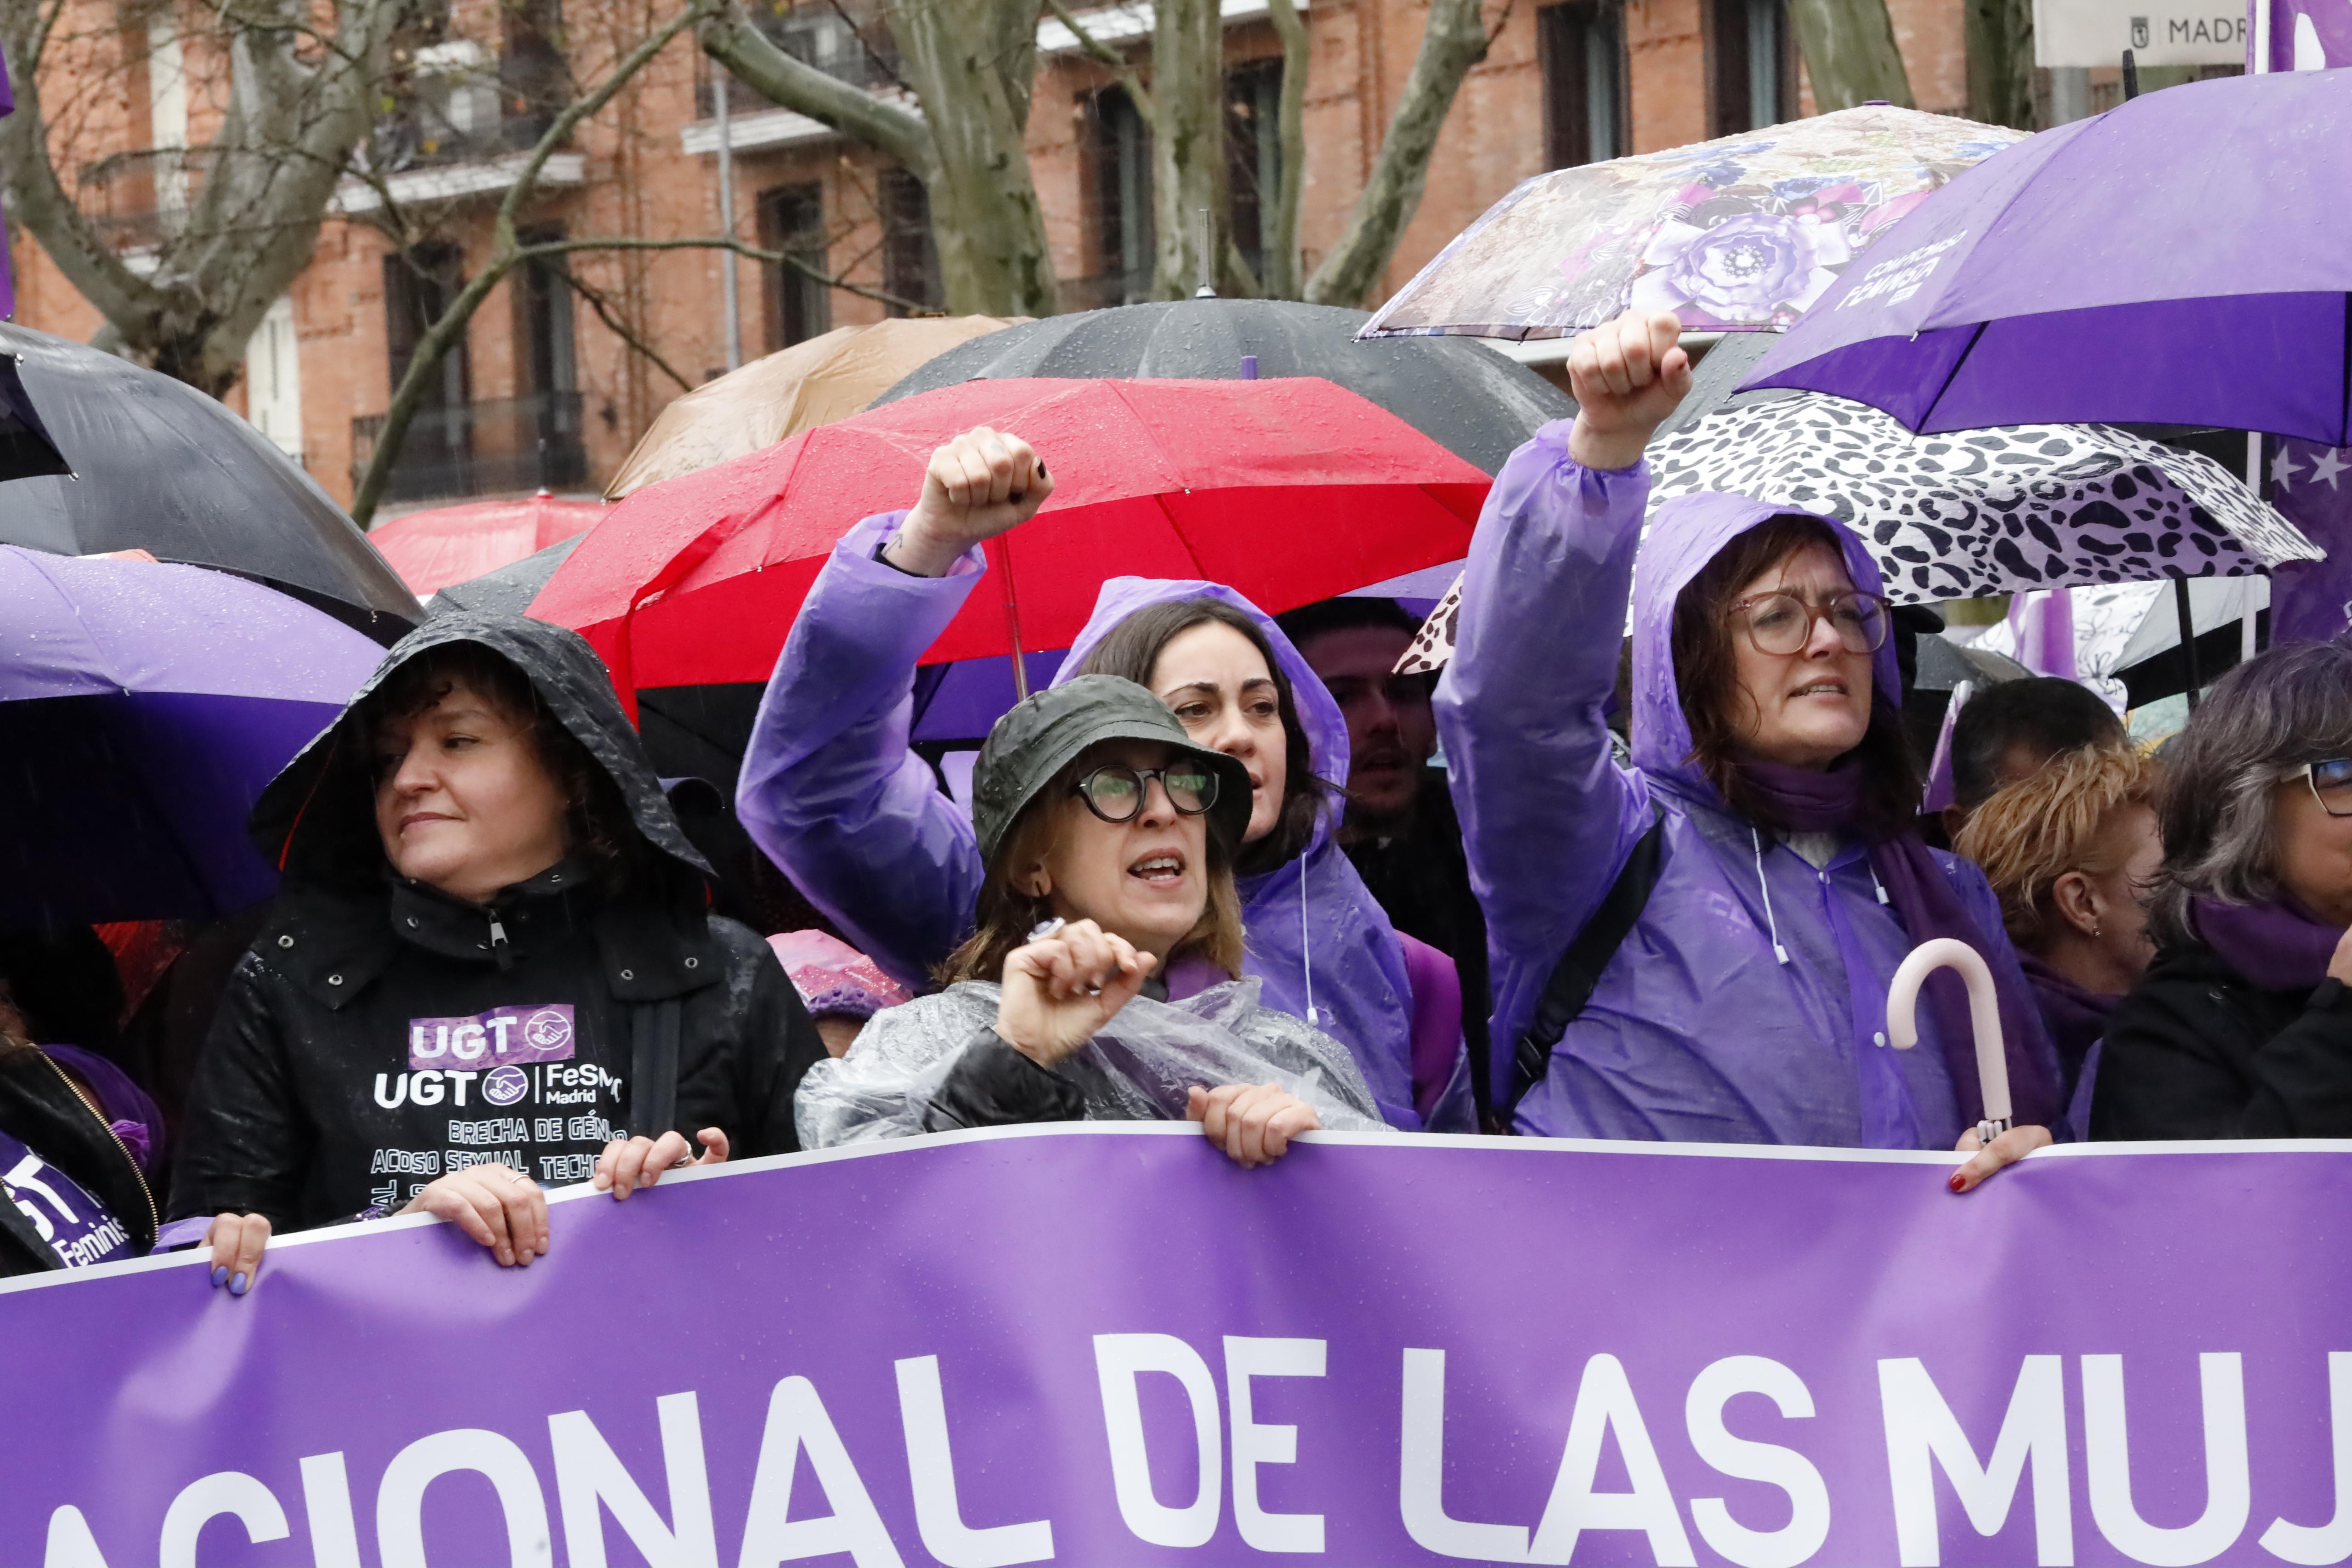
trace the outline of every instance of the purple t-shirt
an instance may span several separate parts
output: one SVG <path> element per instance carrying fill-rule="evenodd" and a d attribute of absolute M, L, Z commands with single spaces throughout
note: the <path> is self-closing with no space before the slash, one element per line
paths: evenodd
<path fill-rule="evenodd" d="M 0 1131 L 0 1192 L 29 1219 L 66 1268 L 115 1261 L 133 1255 L 127 1227 L 67 1173 L 34 1154 L 23 1142 Z"/>

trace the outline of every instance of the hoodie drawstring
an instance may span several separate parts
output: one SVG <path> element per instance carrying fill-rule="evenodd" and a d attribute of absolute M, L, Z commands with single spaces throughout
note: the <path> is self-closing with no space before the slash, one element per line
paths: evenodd
<path fill-rule="evenodd" d="M 1763 868 L 1760 832 L 1751 826 L 1751 837 L 1754 847 L 1756 869 L 1775 957 L 1780 965 L 1788 965 L 1790 961 L 1786 950 L 1778 937 L 1776 918 L 1770 901 L 1769 885 Z"/>

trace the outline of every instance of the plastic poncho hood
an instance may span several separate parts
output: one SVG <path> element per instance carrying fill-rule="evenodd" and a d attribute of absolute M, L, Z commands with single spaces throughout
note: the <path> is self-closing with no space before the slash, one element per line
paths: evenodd
<path fill-rule="evenodd" d="M 1336 843 L 1339 795 L 1335 793 L 1302 853 L 1272 870 L 1238 878 L 1253 973 L 1264 979 L 1264 1004 L 1357 1043 L 1356 1058 L 1380 1103 L 1411 1119 L 1412 1104 L 1410 983 L 1393 926 Z M 1258 627 L 1291 689 L 1293 710 L 1305 735 L 1312 773 L 1334 792 L 1344 791 L 1351 763 L 1346 722 L 1336 701 L 1294 645 L 1270 616 L 1231 587 L 1211 582 L 1118 577 L 1105 582 L 1091 617 L 1073 643 L 1055 682 L 1075 678 L 1104 638 L 1130 615 L 1156 604 L 1208 599 L 1242 612 Z"/>
<path fill-rule="evenodd" d="M 539 700 L 617 787 L 636 833 L 656 852 L 651 860 L 669 871 L 667 891 L 699 907 L 711 869 L 687 837 L 615 695 L 605 666 L 577 632 L 526 617 L 461 611 L 436 617 L 401 639 L 333 721 L 303 749 L 264 790 L 251 816 L 251 832 L 257 847 L 291 879 L 351 880 L 373 875 L 384 860 L 373 814 L 373 760 L 363 725 L 366 701 L 411 661 L 435 649 L 475 644 L 507 660 L 529 681 Z"/>
<path fill-rule="evenodd" d="M 1660 505 L 1636 559 L 1631 622 L 1633 643 L 1633 708 L 1630 740 L 1633 763 L 1653 779 L 1668 780 L 1720 805 L 1715 787 L 1689 760 L 1693 738 L 1682 704 L 1673 655 L 1674 611 L 1682 591 L 1736 538 L 1778 517 L 1801 516 L 1818 521 L 1835 538 L 1854 588 L 1875 595 L 1884 593 L 1880 570 L 1861 540 L 1836 519 L 1732 494 L 1709 492 L 1677 499 Z M 1892 637 L 1872 657 L 1873 706 L 1900 707 L 1902 681 Z"/>

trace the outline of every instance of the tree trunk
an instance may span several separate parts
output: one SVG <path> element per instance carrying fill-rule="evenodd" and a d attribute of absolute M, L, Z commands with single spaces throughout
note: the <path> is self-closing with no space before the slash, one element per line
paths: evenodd
<path fill-rule="evenodd" d="M 1235 281 L 1225 258 L 1230 235 L 1230 175 L 1226 159 L 1222 17 L 1218 0 L 1157 0 L 1152 59 L 1152 148 L 1156 242 L 1153 295 L 1163 300 L 1192 296 L 1204 279 L 1219 286 Z"/>
<path fill-rule="evenodd" d="M 2032 0 L 1966 0 L 1965 24 L 1969 117 L 1982 122 L 2029 131 L 2034 130 L 2032 83 L 2034 40 Z"/>
<path fill-rule="evenodd" d="M 66 192 L 50 160 L 38 79 L 44 40 L 40 6 L 25 0 L 0 0 L 0 45 L 14 67 L 17 112 L 0 121 L 0 174 L 11 214 L 31 230 L 68 279 L 106 318 L 103 336 L 133 357 L 216 396 L 236 384 L 248 341 L 264 315 L 307 267 L 335 189 L 371 124 L 390 37 L 404 9 L 404 0 L 345 0 L 335 7 L 333 38 L 313 67 L 297 58 L 296 44 L 312 12 L 291 0 L 225 16 L 235 82 L 227 113 L 205 156 L 204 182 L 178 232 L 167 237 L 150 276 L 134 274 Z"/>
<path fill-rule="evenodd" d="M 922 105 L 933 144 L 936 174 L 927 181 L 946 306 L 950 313 L 1045 316 L 1058 310 L 1056 279 L 1024 142 L 1035 63 L 1036 5 L 997 0 L 893 0 L 887 12 L 905 75 Z"/>
<path fill-rule="evenodd" d="M 891 0 L 887 12 L 904 74 L 920 106 L 919 114 L 826 75 L 784 53 L 733 7 L 703 30 L 704 51 L 771 101 L 805 114 L 894 159 L 922 182 L 929 200 L 946 308 L 955 313 L 1043 316 L 1058 309 L 1055 279 L 1024 142 L 1034 60 L 1034 11 L 1012 0 Z"/>
<path fill-rule="evenodd" d="M 1387 266 L 1423 194 L 1430 159 L 1452 102 L 1468 69 L 1485 57 L 1488 45 L 1478 0 L 1431 0 L 1421 47 L 1366 184 L 1342 236 L 1307 283 L 1305 296 L 1311 302 L 1353 306 L 1361 302 Z"/>
<path fill-rule="evenodd" d="M 1283 46 L 1284 62 L 1276 128 L 1280 175 L 1265 223 L 1265 276 L 1260 279 L 1263 293 L 1269 298 L 1297 299 L 1302 289 L 1298 233 L 1306 153 L 1303 116 L 1310 62 L 1309 37 L 1292 0 L 1269 0 L 1269 17 Z"/>
<path fill-rule="evenodd" d="M 1907 109 L 1916 104 L 1885 0 L 1789 0 L 1789 10 L 1818 109 L 1825 112 L 1878 100 Z"/>

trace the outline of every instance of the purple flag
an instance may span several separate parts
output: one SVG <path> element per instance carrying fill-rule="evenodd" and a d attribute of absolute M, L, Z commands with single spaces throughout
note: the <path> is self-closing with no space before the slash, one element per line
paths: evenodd
<path fill-rule="evenodd" d="M 2328 553 L 2325 561 L 2283 563 L 2272 572 L 2272 636 L 2274 642 L 2303 638 L 2327 639 L 2352 628 L 2352 449 L 2337 449 L 2301 439 L 2269 441 L 2269 498 L 2276 508 Z M 2352 0 L 2336 0 L 2351 12 Z"/>
<path fill-rule="evenodd" d="M 2251 0 L 2247 50 L 2249 69 L 2255 73 L 2310 70 L 2352 66 L 2352 0 Z"/>
<path fill-rule="evenodd" d="M 1952 1155 L 1363 1136 L 1311 1140 L 1272 1170 L 1241 1171 L 1187 1128 L 1066 1126 L 943 1136 L 679 1175 L 624 1205 L 577 1190 L 556 1196 L 551 1256 L 503 1272 L 451 1228 L 413 1219 L 278 1239 L 249 1299 L 213 1289 L 188 1256 L 0 1286 L 0 1406 L 18 1415 L 0 1453 L 0 1563 L 361 1566 L 637 1563 L 977 1568 L 1034 1562 L 1138 1568 L 1315 1558 L 1352 1568 L 1464 1561 L 1762 1567 L 2342 1562 L 2352 1546 L 2352 1147 L 2342 1143 L 2077 1147 L 2042 1153 L 1964 1198 L 1945 1189 Z"/>

